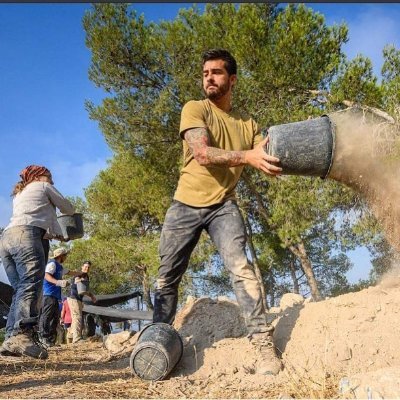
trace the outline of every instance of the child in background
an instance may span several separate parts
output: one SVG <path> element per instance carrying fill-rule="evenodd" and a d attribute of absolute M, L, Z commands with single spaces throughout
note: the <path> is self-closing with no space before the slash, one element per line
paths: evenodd
<path fill-rule="evenodd" d="M 67 299 L 66 297 L 63 301 L 62 306 L 60 323 L 64 328 L 66 332 L 66 342 L 68 343 L 72 343 L 72 333 L 70 327 L 71 327 L 72 319 L 70 310 Z"/>

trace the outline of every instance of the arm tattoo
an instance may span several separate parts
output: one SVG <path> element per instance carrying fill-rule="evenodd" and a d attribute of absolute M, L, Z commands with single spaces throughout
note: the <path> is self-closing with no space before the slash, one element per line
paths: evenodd
<path fill-rule="evenodd" d="M 209 136 L 206 128 L 194 128 L 186 131 L 184 135 L 186 141 L 193 156 L 199 163 L 199 164 L 204 166 L 209 165 L 218 165 L 230 167 L 237 166 L 245 164 L 245 158 L 244 151 L 229 151 L 209 146 Z"/>

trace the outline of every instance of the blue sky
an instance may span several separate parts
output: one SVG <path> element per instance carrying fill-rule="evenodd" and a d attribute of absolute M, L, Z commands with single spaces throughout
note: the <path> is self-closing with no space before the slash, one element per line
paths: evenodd
<path fill-rule="evenodd" d="M 0 78 L 2 94 L 0 98 L 0 203 L 0 226 L 6 226 L 11 215 L 11 202 L 10 193 L 21 169 L 30 164 L 44 164 L 52 170 L 56 187 L 65 195 L 83 195 L 83 190 L 106 164 L 111 154 L 96 123 L 90 120 L 84 106 L 85 99 L 99 104 L 104 94 L 87 78 L 91 55 L 84 42 L 85 36 L 82 26 L 83 13 L 92 6 L 88 4 L 2 4 L 0 6 Z M 400 4 L 389 4 L 371 3 L 365 4 L 327 3 L 313 4 L 307 5 L 324 14 L 328 24 L 346 22 L 349 27 L 349 41 L 343 49 L 351 59 L 360 52 L 372 59 L 376 74 L 379 74 L 382 63 L 382 49 L 388 42 L 400 49 Z M 191 3 L 140 4 L 133 5 L 149 21 L 174 18 L 180 8 L 189 7 Z M 362 249 L 352 253 L 352 259 L 356 266 L 348 275 L 352 282 L 368 276 L 369 265 L 368 252 Z"/>

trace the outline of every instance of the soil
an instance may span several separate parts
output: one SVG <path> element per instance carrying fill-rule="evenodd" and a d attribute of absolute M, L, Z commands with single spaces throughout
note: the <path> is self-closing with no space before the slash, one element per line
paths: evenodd
<path fill-rule="evenodd" d="M 298 295 L 288 294 L 283 297 L 280 308 L 271 309 L 268 315 L 275 328 L 274 339 L 285 367 L 277 377 L 265 377 L 254 373 L 258 356 L 246 337 L 244 323 L 236 303 L 230 299 L 190 298 L 178 314 L 175 325 L 184 342 L 184 352 L 181 360 L 168 378 L 158 382 L 143 381 L 133 375 L 129 365 L 130 355 L 134 344 L 130 336 L 124 339 L 130 346 L 119 345 L 120 350 L 109 351 L 100 337 L 85 341 L 80 344 L 62 346 L 49 350 L 49 359 L 44 361 L 25 358 L 4 357 L 0 359 L 0 398 L 369 398 L 400 398 L 400 350 L 397 343 L 400 333 L 399 315 L 400 305 L 400 274 L 395 270 L 378 285 L 356 293 L 351 293 L 315 303 L 305 300 Z"/>

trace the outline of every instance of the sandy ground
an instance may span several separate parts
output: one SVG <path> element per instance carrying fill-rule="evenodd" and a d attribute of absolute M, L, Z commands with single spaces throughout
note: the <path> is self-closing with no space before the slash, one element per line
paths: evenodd
<path fill-rule="evenodd" d="M 260 390 L 243 382 L 243 385 L 233 386 L 227 381 L 225 372 L 221 372 L 219 378 L 215 380 L 218 375 L 202 378 L 197 378 L 191 374 L 185 376 L 180 372 L 175 371 L 169 379 L 155 383 L 140 380 L 132 374 L 129 365 L 129 354 L 116 357 L 111 355 L 103 346 L 101 342 L 90 342 L 72 346 L 63 346 L 59 349 L 52 349 L 49 354 L 49 359 L 45 361 L 35 361 L 25 358 L 9 358 L 0 360 L 1 373 L 0 378 L 0 398 L 172 398 L 236 398 L 277 397 L 276 389 Z"/>
<path fill-rule="evenodd" d="M 87 341 L 74 345 L 64 345 L 57 349 L 51 349 L 48 361 L 41 361 L 4 357 L 0 361 L 0 398 L 369 398 L 373 399 L 400 398 L 400 349 L 397 344 L 400 333 L 400 277 L 394 273 L 377 286 L 316 303 L 308 302 L 297 295 L 285 294 L 280 307 L 270 310 L 269 318 L 275 326 L 274 341 L 280 352 L 285 367 L 278 377 L 265 377 L 257 375 L 254 367 L 258 357 L 245 335 L 244 323 L 236 303 L 226 298 L 211 299 L 207 298 L 189 299 L 178 315 L 175 325 L 184 342 L 183 357 L 167 380 L 156 382 L 143 381 L 132 374 L 129 363 L 132 346 L 117 346 L 122 352 L 109 351 L 101 341 Z"/>

